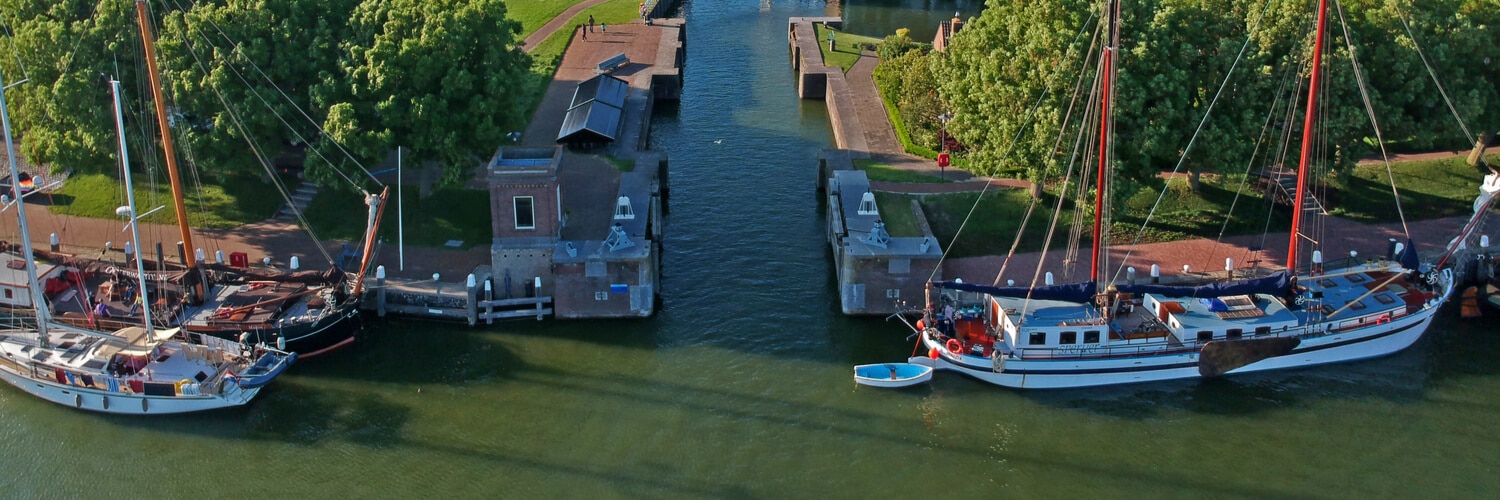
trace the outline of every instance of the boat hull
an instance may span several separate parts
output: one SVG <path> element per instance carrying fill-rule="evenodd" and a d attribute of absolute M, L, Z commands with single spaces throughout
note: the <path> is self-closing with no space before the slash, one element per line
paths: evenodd
<path fill-rule="evenodd" d="M 936 359 L 912 358 L 912 362 L 931 362 L 937 370 L 955 371 L 992 384 L 1019 389 L 1061 389 L 1201 378 L 1198 350 L 1185 350 L 1149 355 L 1106 358 L 1018 359 L 1004 355 L 998 359 L 950 352 L 930 334 L 923 334 L 923 341 L 929 349 L 935 349 L 939 354 Z M 1341 332 L 1300 338 L 1300 343 L 1290 353 L 1261 360 L 1227 371 L 1226 375 L 1305 367 L 1353 361 L 1389 355 L 1410 347 L 1423 335 L 1452 288 L 1450 284 L 1442 298 L 1413 313 L 1389 322 Z"/>
<path fill-rule="evenodd" d="M 184 326 L 191 333 L 207 335 L 238 342 L 245 333 L 245 342 L 251 345 L 263 343 L 270 346 L 278 346 L 280 339 L 285 338 L 285 351 L 298 353 L 300 360 L 324 354 L 353 343 L 363 330 L 363 318 L 356 304 L 350 303 L 336 314 L 330 314 L 312 323 L 300 324 L 278 328 L 219 328 L 196 325 Z"/>
<path fill-rule="evenodd" d="M 260 388 L 242 389 L 227 383 L 224 394 L 195 396 L 151 396 L 104 391 L 60 384 L 19 374 L 6 367 L 0 367 L 0 375 L 7 383 L 35 396 L 60 405 L 88 411 L 113 414 L 138 415 L 157 415 L 196 412 L 246 405 L 259 392 Z"/>
<path fill-rule="evenodd" d="M 881 364 L 861 365 L 854 367 L 854 379 L 857 384 L 874 387 L 889 388 L 907 387 L 927 382 L 931 380 L 934 370 L 932 366 L 926 364 L 910 363 L 887 363 Z"/>

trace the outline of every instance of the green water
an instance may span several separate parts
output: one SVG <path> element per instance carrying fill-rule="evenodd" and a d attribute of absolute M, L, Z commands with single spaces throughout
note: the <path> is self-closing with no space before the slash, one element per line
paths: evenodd
<path fill-rule="evenodd" d="M 813 153 L 832 142 L 822 103 L 797 101 L 784 40 L 786 17 L 823 14 L 824 3 L 694 0 L 686 9 L 690 27 L 683 102 L 661 110 L 651 141 L 671 153 L 673 196 L 666 243 L 663 310 L 653 319 L 621 322 L 520 322 L 482 329 L 404 321 L 385 321 L 364 344 L 295 367 L 245 409 L 180 417 L 128 418 L 79 413 L 0 387 L 0 497 L 419 497 L 911 497 L 936 494 L 958 498 L 1047 497 L 1494 497 L 1500 489 L 1500 435 L 1494 396 L 1500 393 L 1500 330 L 1457 321 L 1449 310 L 1416 347 L 1389 358 L 1323 368 L 1211 381 L 1058 392 L 1018 393 L 943 373 L 929 386 L 892 392 L 854 387 L 849 369 L 853 364 L 904 359 L 911 351 L 902 327 L 876 319 L 847 319 L 838 314 L 813 180 Z"/>

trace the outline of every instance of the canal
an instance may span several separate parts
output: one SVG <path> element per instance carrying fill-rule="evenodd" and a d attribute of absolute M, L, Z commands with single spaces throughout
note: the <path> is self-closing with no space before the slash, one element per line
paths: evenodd
<path fill-rule="evenodd" d="M 823 104 L 797 100 L 784 37 L 787 17 L 828 14 L 824 1 L 689 0 L 684 9 L 689 24 L 683 101 L 660 109 L 650 142 L 671 154 L 673 195 L 665 245 L 662 310 L 651 320 L 611 322 L 517 322 L 486 328 L 386 320 L 361 345 L 296 367 L 246 409 L 181 417 L 121 418 L 82 413 L 42 402 L 7 386 L 0 390 L 0 496 L 11 498 L 101 496 L 202 497 L 308 496 L 329 497 L 853 497 L 1177 496 L 1208 497 L 1328 496 L 1485 497 L 1500 491 L 1500 426 L 1494 425 L 1500 384 L 1500 339 L 1497 328 L 1457 322 L 1457 310 L 1445 312 L 1418 346 L 1392 357 L 1326 368 L 1207 381 L 1061 392 L 1017 393 L 942 373 L 927 387 L 896 391 L 857 389 L 850 378 L 853 364 L 904 359 L 913 349 L 902 326 L 879 319 L 849 319 L 838 314 L 813 177 L 813 154 L 833 142 Z M 852 30 L 876 35 L 904 19 L 947 18 L 959 1 L 846 1 Z"/>

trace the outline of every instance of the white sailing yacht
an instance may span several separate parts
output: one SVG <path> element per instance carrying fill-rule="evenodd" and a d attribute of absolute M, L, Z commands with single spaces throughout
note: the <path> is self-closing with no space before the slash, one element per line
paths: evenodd
<path fill-rule="evenodd" d="M 0 332 L 0 378 L 22 390 L 52 402 L 85 410 L 122 414 L 170 414 L 239 406 L 248 403 L 259 391 L 295 360 L 296 356 L 258 345 L 247 353 L 240 344 L 206 337 L 203 344 L 191 342 L 178 328 L 155 330 L 150 322 L 150 307 L 141 307 L 143 327 L 128 327 L 109 334 L 51 324 L 43 293 L 37 279 L 23 200 L 15 199 L 23 252 L 20 261 L 7 264 L 25 268 L 37 318 L 33 325 L 16 325 Z M 125 192 L 131 193 L 128 163 L 117 81 L 113 83 Z M 13 147 L 2 82 L 0 82 L 0 118 L 7 150 Z M 139 249 L 139 233 L 132 193 L 127 206 L 116 212 L 129 217 L 135 243 Z M 14 151 L 10 151 L 9 168 L 14 179 L 18 170 Z M 140 258 L 136 258 L 137 277 L 145 277 Z M 148 293 L 145 279 L 140 282 L 141 295 Z"/>
<path fill-rule="evenodd" d="M 1441 306 L 1450 298 L 1456 284 L 1446 256 L 1435 266 L 1421 265 L 1410 243 L 1398 261 L 1379 259 L 1325 273 L 1319 252 L 1313 252 L 1313 265 L 1298 272 L 1301 216 L 1315 118 L 1327 8 L 1325 0 L 1319 2 L 1316 37 L 1293 214 L 1288 270 L 1260 279 L 1191 287 L 1113 284 L 1100 280 L 1102 208 L 1095 210 L 1092 280 L 1077 285 L 1017 287 L 982 286 L 957 282 L 930 282 L 923 320 L 916 326 L 927 355 L 909 361 L 960 373 L 1001 386 L 1026 389 L 1067 388 L 1206 377 L 1318 365 L 1383 356 L 1405 349 L 1421 338 Z M 1104 185 L 1109 155 L 1112 58 L 1118 43 L 1118 0 L 1111 0 L 1109 33 L 1102 57 L 1099 186 Z M 1484 180 L 1471 222 L 1449 247 L 1449 255 L 1459 248 L 1500 191 L 1500 179 L 1491 174 Z M 949 291 L 934 302 L 933 288 Z"/>

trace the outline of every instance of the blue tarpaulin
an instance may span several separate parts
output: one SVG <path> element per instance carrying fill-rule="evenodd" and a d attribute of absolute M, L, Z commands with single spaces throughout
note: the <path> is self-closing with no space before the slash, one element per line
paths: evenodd
<path fill-rule="evenodd" d="M 1404 268 L 1413 271 L 1419 271 L 1420 262 L 1412 239 L 1408 238 L 1402 254 L 1400 257 L 1400 262 Z"/>
<path fill-rule="evenodd" d="M 1091 282 L 1074 284 L 1037 287 L 1033 288 L 1023 287 L 998 287 L 946 281 L 933 282 L 934 287 L 966 291 L 984 293 L 996 296 L 1034 299 L 1041 300 L 1054 300 L 1084 303 L 1091 301 L 1097 290 L 1096 284 Z"/>
<path fill-rule="evenodd" d="M 1195 286 L 1137 285 L 1117 285 L 1117 291 L 1140 294 L 1149 293 L 1173 297 L 1212 298 L 1237 295 L 1266 294 L 1284 295 L 1291 289 L 1291 275 L 1286 270 L 1263 278 Z"/>

